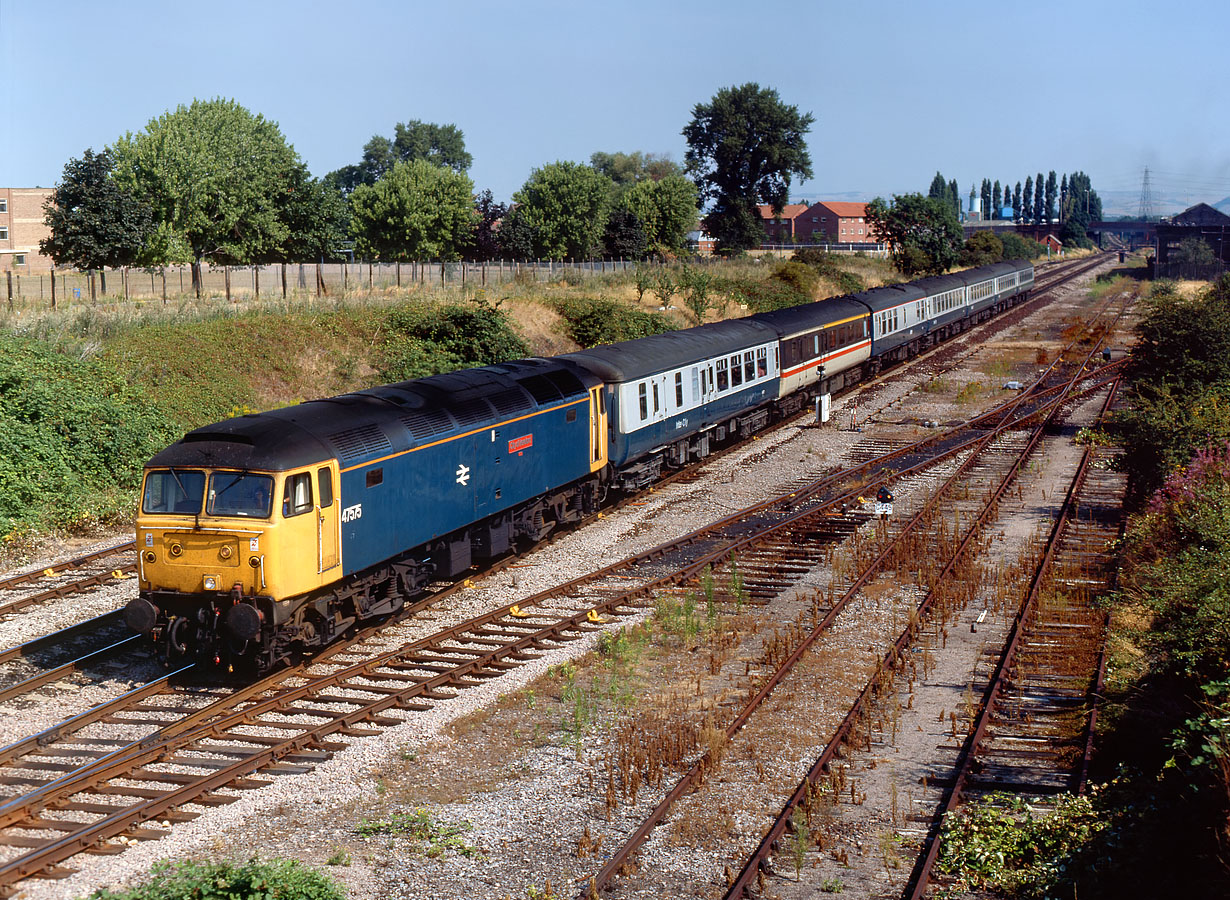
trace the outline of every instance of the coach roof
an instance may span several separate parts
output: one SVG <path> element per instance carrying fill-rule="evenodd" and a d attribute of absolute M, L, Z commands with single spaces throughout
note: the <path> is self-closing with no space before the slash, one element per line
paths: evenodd
<path fill-rule="evenodd" d="M 563 355 L 560 359 L 571 360 L 608 382 L 621 383 L 682 367 L 693 363 L 776 341 L 778 336 L 774 329 L 751 319 L 735 319 L 593 348 Z"/>

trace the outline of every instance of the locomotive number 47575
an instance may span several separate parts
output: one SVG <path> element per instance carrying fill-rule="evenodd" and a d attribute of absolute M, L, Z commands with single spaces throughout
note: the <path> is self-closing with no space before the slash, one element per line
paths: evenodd
<path fill-rule="evenodd" d="M 341 511 L 340 516 L 343 523 L 351 522 L 360 519 L 362 515 L 362 504 L 356 504 L 345 508 Z"/>

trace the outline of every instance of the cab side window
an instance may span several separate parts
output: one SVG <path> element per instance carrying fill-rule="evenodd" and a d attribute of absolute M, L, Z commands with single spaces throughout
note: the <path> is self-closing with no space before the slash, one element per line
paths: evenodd
<path fill-rule="evenodd" d="M 289 476 L 285 483 L 283 506 L 283 517 L 293 517 L 311 511 L 313 507 L 311 481 L 310 473 L 301 473 Z"/>
<path fill-rule="evenodd" d="M 319 504 L 322 509 L 330 507 L 333 501 L 331 474 L 329 468 L 320 468 L 318 471 L 318 488 Z"/>

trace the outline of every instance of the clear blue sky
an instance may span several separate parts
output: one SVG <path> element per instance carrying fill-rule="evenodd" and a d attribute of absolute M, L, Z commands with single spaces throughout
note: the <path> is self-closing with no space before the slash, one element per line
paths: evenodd
<path fill-rule="evenodd" d="M 681 162 L 686 147 L 680 133 L 694 108 L 723 87 L 755 80 L 816 117 L 809 141 L 815 178 L 791 189 L 794 198 L 864 197 L 926 189 L 936 170 L 958 180 L 963 196 L 982 177 L 1014 182 L 1036 172 L 1086 170 L 1101 194 L 1136 208 L 1143 167 L 1150 166 L 1155 202 L 1218 201 L 1230 194 L 1230 122 L 1224 94 L 1230 3 L 1206 0 L 1169 5 L 1147 2 L 1014 3 L 905 0 L 782 3 L 558 2 L 539 0 L 464 3 L 223 0 L 194 4 L 140 0 L 0 0 L 0 186 L 52 186 L 69 158 L 106 145 L 193 98 L 229 97 L 275 121 L 317 177 L 360 158 L 364 142 L 410 119 L 457 124 L 464 132 L 476 185 L 507 201 L 535 167 L 557 160 L 587 161 L 594 150 L 664 152 Z"/>

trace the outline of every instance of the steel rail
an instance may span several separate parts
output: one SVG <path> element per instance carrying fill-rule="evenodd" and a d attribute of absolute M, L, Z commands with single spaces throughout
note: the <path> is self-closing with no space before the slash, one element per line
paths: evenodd
<path fill-rule="evenodd" d="M 41 578 L 48 577 L 48 573 L 58 574 L 75 568 L 79 568 L 87 563 L 109 556 L 135 550 L 135 540 L 131 540 L 53 564 L 44 568 L 0 579 L 0 591 L 9 590 L 17 586 L 34 582 Z"/>
<path fill-rule="evenodd" d="M 1093 447 L 1086 447 L 1049 536 L 1045 550 L 1037 566 L 1024 599 L 1014 619 L 1006 643 L 981 699 L 979 715 L 962 748 L 956 767 L 956 775 L 925 838 L 926 854 L 921 854 L 908 882 L 905 895 L 911 900 L 921 900 L 929 884 L 932 871 L 940 849 L 940 831 L 944 817 L 959 805 L 963 789 L 969 779 L 972 764 L 992 719 L 996 703 L 1026 633 L 1025 624 L 1039 596 L 1044 579 L 1058 551 L 1061 536 L 1071 519 L 1092 458 Z M 1115 384 L 1109 393 L 1100 418 L 1109 409 L 1115 394 Z"/>
<path fill-rule="evenodd" d="M 869 680 L 825 747 L 783 807 L 724 895 L 727 900 L 746 895 L 780 840 L 790 826 L 793 812 L 824 773 L 850 735 L 859 717 L 879 690 L 879 673 L 894 670 L 930 612 L 938 595 L 932 589 L 921 603 L 916 617 L 896 639 L 877 666 L 876 674 Z M 1003 477 L 996 491 L 986 502 L 981 513 L 936 580 L 937 585 L 950 577 L 958 562 L 981 533 L 990 515 L 995 511 L 1019 472 L 1021 465 L 1033 452 L 1053 417 L 1053 414 L 1035 428 L 1029 444 L 1018 457 L 1017 461 Z"/>
<path fill-rule="evenodd" d="M 726 730 L 728 741 L 741 729 L 772 690 L 791 669 L 895 549 L 931 511 L 941 498 L 980 458 L 980 453 L 1002 434 L 1019 426 L 1018 421 L 1008 422 L 1008 415 L 1026 399 L 1026 393 L 1008 402 L 1000 426 L 962 445 L 956 452 L 969 447 L 972 451 L 968 457 L 910 521 L 847 589 L 843 595 L 748 702 Z M 590 896 L 605 887 L 663 819 L 676 801 L 702 781 L 709 764 L 708 752 L 701 755 L 641 823 L 636 830 L 591 879 L 583 896 Z M 940 576 L 940 582 L 950 573 L 970 542 L 981 531 L 983 524 L 1039 443 L 1048 425 L 1066 400 L 1061 396 L 1047 406 L 1049 416 L 1035 427 L 1029 441 L 1019 453 Z M 839 737 L 829 744 L 834 753 L 866 701 L 866 695 L 858 700 L 839 728 Z M 762 843 L 762 849 L 776 842 L 798 797 L 798 792 Z M 912 629 L 907 630 L 886 656 L 886 662 L 891 661 L 909 639 Z M 735 883 L 741 891 L 756 866 L 754 856 Z M 1070 393 L 1082 378 L 1084 363 L 1060 389 Z M 919 612 L 928 609 L 935 594 L 930 591 Z M 829 756 L 823 756 L 812 772 L 827 764 Z M 802 792 L 812 776 L 798 789 Z M 1057 360 L 1046 371 L 1054 371 Z M 1094 347 L 1085 362 L 1097 351 Z M 733 888 L 728 896 L 737 895 Z"/>

